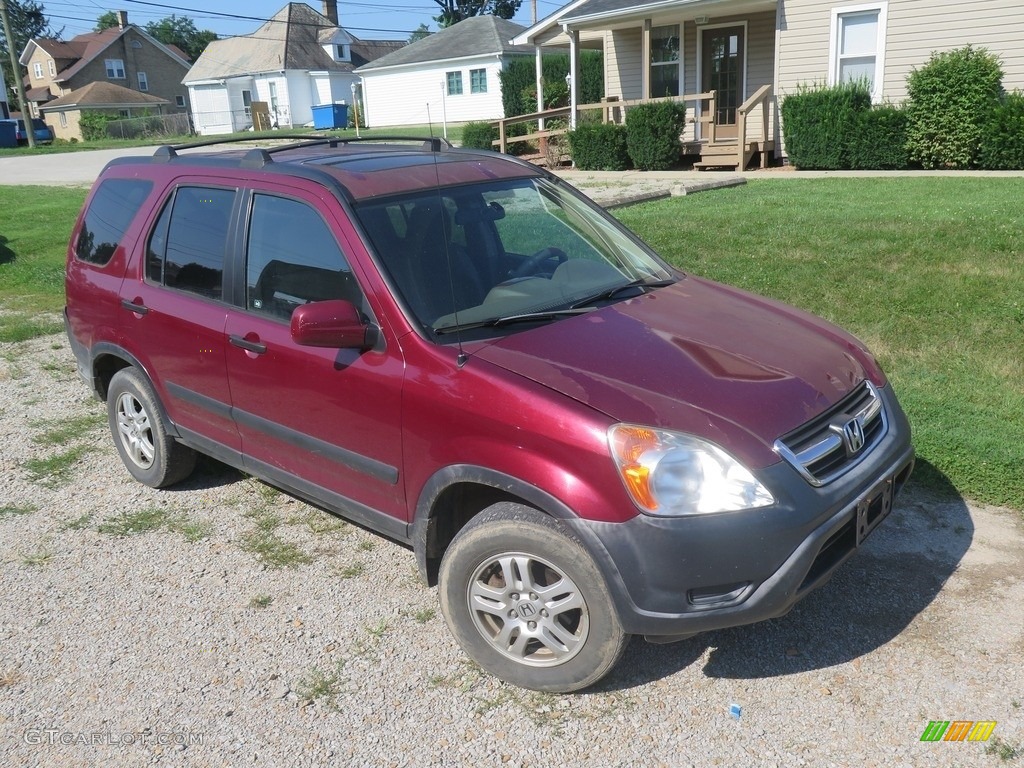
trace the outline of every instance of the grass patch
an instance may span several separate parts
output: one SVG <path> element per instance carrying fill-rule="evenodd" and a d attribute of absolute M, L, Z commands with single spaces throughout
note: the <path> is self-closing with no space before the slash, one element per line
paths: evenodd
<path fill-rule="evenodd" d="M 985 749 L 986 754 L 994 755 L 1003 761 L 1015 760 L 1024 753 L 1024 748 L 1020 747 L 1016 747 L 1004 741 L 998 737 L 994 737 Z"/>
<path fill-rule="evenodd" d="M 255 555 L 258 561 L 271 568 L 294 568 L 300 565 L 311 563 L 314 559 L 298 546 L 282 539 L 271 532 L 263 531 L 257 531 L 244 537 L 241 544 L 242 549 Z"/>
<path fill-rule="evenodd" d="M 82 457 L 92 450 L 90 446 L 78 445 L 45 459 L 31 459 L 24 462 L 23 466 L 29 473 L 29 477 L 31 481 L 50 488 L 60 487 L 70 481 L 72 472 Z"/>
<path fill-rule="evenodd" d="M 31 567 L 41 567 L 49 563 L 54 557 L 53 553 L 47 550 L 39 550 L 39 551 L 22 556 L 21 561 L 23 564 Z"/>
<path fill-rule="evenodd" d="M 616 215 L 672 263 L 695 274 L 736 285 L 790 303 L 832 320 L 862 338 L 882 362 L 912 423 L 918 455 L 936 470 L 920 472 L 917 480 L 938 488 L 946 477 L 961 494 L 978 501 L 1024 509 L 1024 355 L 1024 272 L 1020 271 L 1019 179 L 902 177 L 881 179 L 758 180 L 738 188 L 650 203 L 616 211 Z"/>
<path fill-rule="evenodd" d="M 4 505 L 0 507 L 0 518 L 17 516 L 30 514 L 36 511 L 37 507 L 33 505 Z"/>
<path fill-rule="evenodd" d="M 209 522 L 197 521 L 185 515 L 174 513 L 166 508 L 154 506 L 129 513 L 123 513 L 116 517 L 107 519 L 98 526 L 98 532 L 119 537 L 137 535 L 160 530 L 166 530 L 180 534 L 189 542 L 194 542 L 209 536 L 213 529 Z"/>
<path fill-rule="evenodd" d="M 92 515 L 87 513 L 73 520 L 65 522 L 61 526 L 61 530 L 84 530 L 90 526 L 92 519 Z"/>
<path fill-rule="evenodd" d="M 260 594 L 253 597 L 250 601 L 249 606 L 253 608 L 260 608 L 260 609 L 268 607 L 272 604 L 273 600 L 272 596 L 264 594 Z"/>
<path fill-rule="evenodd" d="M 364 564 L 360 562 L 356 562 L 344 566 L 336 570 L 339 577 L 343 579 L 347 579 L 356 578 L 364 574 L 366 569 Z"/>
<path fill-rule="evenodd" d="M 295 693 L 303 700 L 307 702 L 313 702 L 319 699 L 336 696 L 342 692 L 340 669 L 329 674 L 315 667 L 295 684 Z"/>
<path fill-rule="evenodd" d="M 44 431 L 33 436 L 31 440 L 37 444 L 47 445 L 68 443 L 74 440 L 83 438 L 96 429 L 106 423 L 106 415 L 101 413 L 95 413 L 64 420 L 37 422 L 32 425 L 38 427 L 45 427 Z"/>

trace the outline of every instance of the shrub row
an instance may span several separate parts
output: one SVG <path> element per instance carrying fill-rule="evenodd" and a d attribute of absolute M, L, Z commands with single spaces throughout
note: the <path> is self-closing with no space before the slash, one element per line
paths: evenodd
<path fill-rule="evenodd" d="M 897 169 L 910 167 L 945 168 L 1024 169 L 1024 94 L 1005 94 L 1002 89 L 1002 69 L 998 58 L 986 50 L 969 47 L 933 54 L 928 63 L 907 76 L 908 99 L 901 109 L 890 105 L 873 107 L 867 83 L 848 83 L 831 87 L 803 86 L 783 99 L 781 109 L 787 155 L 794 164 L 804 169 Z"/>

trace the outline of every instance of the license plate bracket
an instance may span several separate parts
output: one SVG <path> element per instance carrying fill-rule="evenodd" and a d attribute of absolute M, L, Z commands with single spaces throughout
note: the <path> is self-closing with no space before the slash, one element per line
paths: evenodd
<path fill-rule="evenodd" d="M 895 481 L 894 477 L 889 477 L 876 487 L 857 504 L 856 513 L 856 546 L 860 547 L 869 534 L 885 519 L 891 511 L 894 497 Z"/>

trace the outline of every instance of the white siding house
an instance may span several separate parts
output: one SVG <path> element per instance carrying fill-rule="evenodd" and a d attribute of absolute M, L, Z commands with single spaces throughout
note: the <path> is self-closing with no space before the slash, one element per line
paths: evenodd
<path fill-rule="evenodd" d="M 362 81 L 365 118 L 368 125 L 379 126 L 420 125 L 430 123 L 496 120 L 504 116 L 499 75 L 510 57 L 532 56 L 532 48 L 511 46 L 509 40 L 524 30 L 520 25 L 491 16 L 471 17 L 357 69 Z"/>
<path fill-rule="evenodd" d="M 515 37 L 513 43 L 541 48 L 569 48 L 571 54 L 596 37 L 603 36 L 606 98 L 633 99 L 717 91 L 715 127 L 720 135 L 736 125 L 737 108 L 763 85 L 772 85 L 768 128 L 776 155 L 785 155 L 779 124 L 779 102 L 803 84 L 828 83 L 865 76 L 871 81 L 875 102 L 899 103 L 906 98 L 906 75 L 928 62 L 931 54 L 971 45 L 986 48 L 1001 58 L 1006 90 L 1024 89 L 1024 3 L 1019 0 L 935 0 L 926 3 L 915 0 L 575 0 Z M 760 119 L 748 121 L 747 140 L 761 140 Z M 684 139 L 701 142 L 700 124 L 691 121 Z M 669 83 L 669 93 L 654 92 Z"/>
<path fill-rule="evenodd" d="M 352 87 L 358 80 L 354 68 L 404 47 L 403 41 L 362 41 L 338 26 L 336 4 L 326 0 L 323 15 L 303 3 L 289 3 L 253 34 L 211 42 L 183 80 L 190 92 L 195 129 L 202 135 L 229 133 L 252 127 L 252 102 L 267 102 L 273 126 L 280 127 L 312 125 L 314 106 L 344 102 L 351 99 Z"/>

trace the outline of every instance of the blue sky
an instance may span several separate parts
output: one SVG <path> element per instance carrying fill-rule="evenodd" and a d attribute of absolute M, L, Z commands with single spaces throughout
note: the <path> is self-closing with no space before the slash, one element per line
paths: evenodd
<path fill-rule="evenodd" d="M 65 39 L 92 29 L 98 16 L 109 10 L 127 10 L 130 21 L 141 26 L 172 14 L 191 17 L 199 29 L 210 29 L 222 37 L 250 33 L 285 5 L 287 0 L 156 0 L 144 2 L 140 0 L 39 0 L 53 27 L 58 30 L 63 26 Z M 358 37 L 365 39 L 406 39 L 411 31 L 424 22 L 432 31 L 438 28 L 432 17 L 440 10 L 432 0 L 361 0 L 355 2 L 338 0 L 340 24 Z M 541 19 L 566 3 L 553 0 L 537 0 L 537 17 Z M 516 22 L 529 26 L 531 19 L 531 0 L 523 0 Z M 319 11 L 322 0 L 307 0 L 309 5 Z M 230 18 L 216 14 L 234 15 L 247 18 Z"/>

